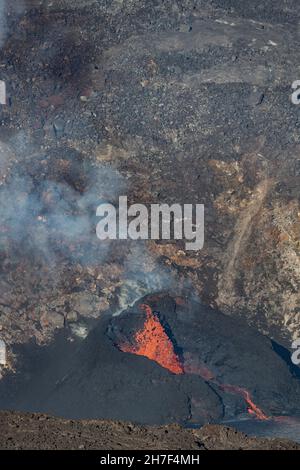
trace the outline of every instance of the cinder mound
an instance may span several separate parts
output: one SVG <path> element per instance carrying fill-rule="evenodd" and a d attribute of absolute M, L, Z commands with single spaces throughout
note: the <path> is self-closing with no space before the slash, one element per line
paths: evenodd
<path fill-rule="evenodd" d="M 31 351 L 25 348 L 20 351 L 25 362 L 16 376 L 8 376 L 0 382 L 0 408 L 45 412 L 69 418 L 94 418 L 128 420 L 140 423 L 154 424 L 176 422 L 187 422 L 191 417 L 191 399 L 201 402 L 201 406 L 193 418 L 200 423 L 220 421 L 223 415 L 223 409 L 220 397 L 201 377 L 189 375 L 176 375 L 144 357 L 123 353 L 114 344 L 107 334 L 109 328 L 110 318 L 102 320 L 78 349 L 61 339 L 57 340 L 59 347 L 52 345 L 50 349 L 32 347 Z"/>
<path fill-rule="evenodd" d="M 216 388 L 225 406 L 225 416 L 230 417 L 248 411 L 260 418 L 283 414 L 294 415 L 300 413 L 300 383 L 297 377 L 299 369 L 293 366 L 289 359 L 289 354 L 280 346 L 248 326 L 244 321 L 230 318 L 218 311 L 192 300 L 182 299 L 174 299 L 167 295 L 159 295 L 145 297 L 133 307 L 112 321 L 112 330 L 117 342 L 121 344 L 126 344 L 134 339 L 136 331 L 140 331 L 141 325 L 145 319 L 145 313 L 140 308 L 140 304 L 145 303 L 149 305 L 171 338 L 185 374 L 199 375 Z M 262 415 L 259 410 L 264 410 Z"/>

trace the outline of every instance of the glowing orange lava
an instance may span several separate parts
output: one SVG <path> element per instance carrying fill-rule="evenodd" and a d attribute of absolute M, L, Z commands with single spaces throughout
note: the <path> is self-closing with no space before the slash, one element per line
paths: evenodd
<path fill-rule="evenodd" d="M 163 367 L 176 374 L 184 374 L 183 368 L 177 355 L 174 350 L 173 345 L 166 333 L 158 318 L 153 313 L 151 307 L 143 303 L 140 308 L 146 311 L 146 320 L 142 329 L 135 334 L 135 346 L 122 346 L 121 349 L 124 352 L 131 352 L 131 353 L 144 356 L 156 362 Z"/>
<path fill-rule="evenodd" d="M 262 420 L 268 420 L 269 418 L 252 400 L 250 393 L 246 390 L 240 387 L 235 386 L 227 384 L 224 384 L 219 387 L 223 390 L 232 393 L 239 394 L 243 397 L 246 402 L 248 406 L 248 413 L 256 417 L 257 419 Z"/>
<path fill-rule="evenodd" d="M 143 356 L 158 363 L 161 366 L 176 374 L 195 374 L 200 376 L 206 381 L 210 381 L 218 386 L 222 390 L 229 393 L 241 395 L 248 405 L 247 412 L 260 420 L 266 420 L 270 419 L 252 400 L 250 393 L 246 389 L 233 385 L 220 383 L 215 377 L 213 373 L 202 364 L 193 365 L 192 358 L 186 355 L 186 364 L 182 365 L 178 356 L 175 352 L 173 345 L 165 330 L 160 322 L 158 317 L 154 315 L 150 306 L 146 304 L 143 304 L 139 307 L 146 312 L 146 319 L 142 329 L 136 332 L 135 337 L 135 345 L 124 345 L 120 346 L 121 351 Z"/>

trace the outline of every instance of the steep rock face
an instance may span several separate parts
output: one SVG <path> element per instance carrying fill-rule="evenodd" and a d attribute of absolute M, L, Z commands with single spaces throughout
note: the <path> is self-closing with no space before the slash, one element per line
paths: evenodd
<path fill-rule="evenodd" d="M 290 102 L 291 77 L 297 77 L 298 52 L 294 49 L 285 52 L 286 43 L 295 44 L 298 39 L 298 31 L 278 25 L 261 24 L 238 18 L 217 18 L 195 19 L 189 32 L 168 32 L 129 37 L 125 42 L 106 51 L 104 65 L 114 99 L 106 108 L 106 119 L 112 134 L 118 129 L 117 145 L 103 148 L 103 158 L 119 162 L 120 167 L 131 173 L 136 201 L 203 202 L 206 208 L 206 234 L 204 250 L 198 253 L 182 253 L 183 245 L 149 245 L 153 256 L 160 257 L 191 279 L 195 288 L 201 297 L 230 315 L 242 315 L 262 331 L 277 337 L 298 337 L 299 245 L 298 156 L 299 152 L 297 128 L 299 109 Z M 126 118 L 128 112 L 132 117 L 129 122 Z M 138 171 L 142 161 L 143 171 Z M 143 109 L 143 121 L 139 119 Z M 119 73 L 123 82 L 117 79 Z"/>
<path fill-rule="evenodd" d="M 290 102 L 291 83 L 298 78 L 299 4 L 296 0 L 242 3 L 234 1 L 156 1 L 154 6 L 146 2 L 112 2 L 56 0 L 50 3 L 27 1 L 10 16 L 1 52 L 1 78 L 7 82 L 9 106 L 1 108 L 1 218 L 4 222 L 0 230 L 1 246 L 0 315 L 1 336 L 8 345 L 35 337 L 40 344 L 49 341 L 54 331 L 72 322 L 75 334 L 85 335 L 90 322 L 115 306 L 121 310 L 141 295 L 162 289 L 178 291 L 187 286 L 205 302 L 234 317 L 242 316 L 256 328 L 289 346 L 299 332 L 299 139 L 298 132 L 299 108 Z M 121 192 L 128 194 L 130 202 L 204 203 L 206 208 L 205 248 L 198 253 L 185 252 L 183 243 L 117 243 L 99 246 L 93 234 L 95 207 L 100 199 L 115 201 Z M 57 224 L 60 216 L 68 212 L 69 231 Z"/>
<path fill-rule="evenodd" d="M 193 420 L 202 424 L 208 422 L 217 422 L 223 418 L 223 407 L 221 398 L 215 390 L 199 376 L 177 375 L 170 372 L 144 357 L 121 352 L 108 335 L 110 318 L 103 318 L 82 344 L 75 346 L 61 338 L 49 347 L 24 347 L 19 350 L 20 359 L 18 373 L 6 375 L 0 382 L 0 408 L 36 411 L 41 411 L 69 418 L 93 419 L 97 418 L 123 420 L 152 424 L 187 422 Z M 200 406 L 194 408 L 191 403 L 194 399 Z"/>

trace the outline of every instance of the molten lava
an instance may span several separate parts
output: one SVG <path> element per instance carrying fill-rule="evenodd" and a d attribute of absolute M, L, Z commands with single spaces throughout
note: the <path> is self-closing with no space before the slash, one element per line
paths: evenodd
<path fill-rule="evenodd" d="M 149 305 L 143 304 L 139 307 L 146 312 L 146 319 L 142 329 L 136 332 L 134 340 L 134 346 L 130 345 L 120 345 L 121 351 L 144 356 L 156 362 L 161 366 L 176 374 L 195 374 L 200 376 L 206 381 L 210 381 L 217 385 L 223 391 L 242 396 L 247 404 L 247 412 L 260 420 L 268 420 L 269 418 L 252 400 L 250 393 L 246 389 L 233 385 L 220 383 L 211 371 L 202 363 L 193 364 L 192 356 L 186 355 L 184 367 L 174 349 L 173 344 L 162 325 L 159 319 L 152 311 Z"/>
<path fill-rule="evenodd" d="M 220 387 L 221 389 L 230 393 L 238 394 L 242 396 L 244 399 L 248 406 L 248 413 L 254 416 L 258 419 L 261 420 L 268 420 L 269 418 L 252 400 L 250 393 L 246 390 L 240 387 L 235 386 L 227 384 L 222 384 Z"/>
<path fill-rule="evenodd" d="M 172 343 L 160 322 L 158 318 L 154 315 L 150 306 L 144 304 L 139 307 L 146 311 L 146 319 L 143 328 L 135 334 L 135 346 L 122 346 L 121 349 L 124 352 L 131 352 L 131 353 L 144 356 L 156 362 L 163 367 L 175 374 L 183 374 L 184 372 L 178 356 L 176 354 Z"/>

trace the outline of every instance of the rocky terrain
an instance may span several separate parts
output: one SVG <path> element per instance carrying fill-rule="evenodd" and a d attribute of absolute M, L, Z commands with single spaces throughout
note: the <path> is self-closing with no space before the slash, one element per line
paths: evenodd
<path fill-rule="evenodd" d="M 135 1 L 56 0 L 50 1 L 18 1 L 7 4 L 10 12 L 2 35 L 1 78 L 7 83 L 8 105 L 1 108 L 1 243 L 0 320 L 1 336 L 7 344 L 24 343 L 34 337 L 39 344 L 50 341 L 55 330 L 72 325 L 72 335 L 84 336 L 102 313 L 122 309 L 144 294 L 163 289 L 177 292 L 188 289 L 206 303 L 234 317 L 242 317 L 259 330 L 290 348 L 292 338 L 298 337 L 299 317 L 299 108 L 291 103 L 291 83 L 299 77 L 299 5 L 297 1 L 253 1 L 249 4 L 235 0 Z M 197 253 L 185 251 L 182 242 L 99 243 L 95 235 L 95 207 L 103 200 L 115 201 L 118 195 L 126 193 L 130 202 L 204 203 L 206 208 L 205 248 Z M 10 353 L 11 368 L 16 361 Z"/>
<path fill-rule="evenodd" d="M 0 337 L 5 366 L 1 368 L 0 408 L 45 412 L 71 418 L 95 418 L 133 421 L 144 424 L 214 422 L 248 413 L 258 420 L 299 415 L 299 369 L 290 364 L 291 341 L 300 336 L 299 246 L 300 224 L 299 187 L 300 170 L 299 107 L 291 102 L 292 83 L 299 78 L 299 34 L 300 6 L 298 0 L 254 0 L 249 3 L 237 0 L 72 0 L 0 0 L 0 79 L 6 82 L 8 103 L 0 108 Z M 96 209 L 100 202 L 117 203 L 119 195 L 128 195 L 128 203 L 201 203 L 205 205 L 205 248 L 196 252 L 186 251 L 184 241 L 99 241 L 96 236 Z M 254 441 L 219 427 L 207 428 L 218 446 L 224 435 L 252 447 Z M 71 427 L 91 425 L 67 421 Z M 194 431 L 183 431 L 194 437 Z"/>
<path fill-rule="evenodd" d="M 44 449 L 59 450 L 87 450 L 91 449 L 106 450 L 206 450 L 300 450 L 300 445 L 287 440 L 271 439 L 259 439 L 251 438 L 230 428 L 216 425 L 207 425 L 200 429 L 194 430 L 188 430 L 175 425 L 160 427 L 143 427 L 127 423 L 107 421 L 83 421 L 65 420 L 45 415 L 39 414 L 8 412 L 0 412 L 0 449 L 11 450 L 33 449 L 38 450 Z"/>

